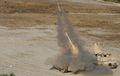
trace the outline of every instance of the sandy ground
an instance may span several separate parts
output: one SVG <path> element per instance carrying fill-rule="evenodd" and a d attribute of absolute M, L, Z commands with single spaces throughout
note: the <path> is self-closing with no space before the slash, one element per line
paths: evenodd
<path fill-rule="evenodd" d="M 0 73 L 6 73 L 13 72 L 18 76 L 72 76 L 74 75 L 70 73 L 64 74 L 58 71 L 52 71 L 48 69 L 52 66 L 48 65 L 47 66 L 46 60 L 47 60 L 52 57 L 55 57 L 59 52 L 59 48 L 57 44 L 56 34 L 57 35 L 56 29 L 56 25 L 52 25 L 56 22 L 55 21 L 51 22 L 52 17 L 54 21 L 56 17 L 53 17 L 53 14 L 48 15 L 44 14 L 20 14 L 16 13 L 14 14 L 0 14 Z M 86 43 L 86 48 L 88 48 L 91 52 L 93 49 L 93 45 L 95 42 L 99 43 L 100 48 L 104 51 L 107 52 L 105 51 L 111 52 L 119 61 L 120 57 L 120 30 L 120 13 L 88 13 L 90 12 L 82 13 L 78 12 L 78 13 L 71 12 L 70 14 L 70 18 L 74 19 L 72 23 L 75 25 L 78 23 L 79 26 L 75 27 L 78 34 Z M 113 70 L 113 73 L 110 73 L 109 76 L 118 76 L 120 73 L 120 69 L 119 66 L 117 70 Z M 79 74 L 75 76 L 90 76 L 90 73 L 81 73 Z M 44 22 L 46 18 L 45 17 L 49 18 L 47 19 L 48 23 Z M 96 74 L 91 74 L 91 76 L 96 76 Z M 104 27 L 99 25 L 107 25 Z M 43 22 L 42 24 L 40 23 Z M 110 24 L 108 23 L 111 22 Z M 16 25 L 17 27 L 14 26 Z"/>
<path fill-rule="evenodd" d="M 48 69 L 52 66 L 47 65 L 46 60 L 47 60 L 52 57 L 55 57 L 59 51 L 59 47 L 57 46 L 56 33 L 56 27 L 54 27 L 50 28 L 49 26 L 45 28 L 43 27 L 31 27 L 19 29 L 10 29 L 1 27 L 0 32 L 0 52 L 1 50 L 0 57 L 0 73 L 13 72 L 18 76 L 36 76 L 34 75 L 43 76 L 73 76 L 73 74 L 69 73 L 68 74 L 64 74 L 58 71 L 52 71 Z M 88 30 L 90 31 L 86 31 L 86 33 L 97 34 L 97 35 L 102 34 L 112 34 L 112 32 L 105 31 L 105 30 L 101 31 L 97 31 L 102 29 L 97 28 L 81 28 L 76 31 L 82 31 L 79 33 L 81 38 L 86 41 L 87 47 L 88 48 L 91 50 L 94 48 L 89 48 L 93 46 L 94 42 L 98 42 L 102 44 L 102 48 L 105 52 L 106 50 L 109 52 L 113 53 L 113 55 L 117 55 L 114 57 L 119 57 L 120 59 L 119 52 L 120 54 L 119 47 L 111 45 L 112 43 L 107 41 L 105 42 L 104 40 L 104 42 L 96 37 L 92 37 L 86 34 L 83 34 L 83 31 Z M 114 70 L 114 72 L 107 76 L 118 76 L 120 68 L 116 69 L 118 70 Z M 82 73 L 83 74 L 79 74 L 76 76 L 88 76 L 89 75 Z M 101 74 L 99 75 L 101 76 Z M 91 76 L 93 76 L 92 74 Z"/>
<path fill-rule="evenodd" d="M 50 28 L 49 29 L 45 28 L 40 28 L 36 29 L 36 27 L 34 28 L 20 29 L 10 30 L 6 28 L 0 29 L 0 46 L 1 50 L 0 48 L 1 53 L 0 58 L 0 73 L 13 72 L 15 72 L 17 76 L 29 76 L 40 75 L 45 76 L 50 75 L 48 76 L 53 76 L 55 72 L 49 71 L 49 67 L 45 65 L 45 62 L 47 58 L 54 55 L 57 51 L 57 46 L 55 38 L 55 34 L 53 33 L 56 31 Z M 50 44 L 50 45 L 48 44 L 49 42 Z M 49 51 L 49 55 L 48 53 Z"/>

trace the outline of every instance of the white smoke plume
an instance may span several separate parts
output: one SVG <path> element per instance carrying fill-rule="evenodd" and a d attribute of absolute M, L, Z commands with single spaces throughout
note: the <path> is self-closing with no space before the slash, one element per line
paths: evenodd
<path fill-rule="evenodd" d="M 57 17 L 57 30 L 58 34 L 57 37 L 58 41 L 58 45 L 61 49 L 60 50 L 60 54 L 54 59 L 52 64 L 54 65 L 52 66 L 56 66 L 62 69 L 68 67 L 68 71 L 69 70 L 73 72 L 77 71 L 78 70 L 82 70 L 80 71 L 84 70 L 89 71 L 96 69 L 96 64 L 95 64 L 97 60 L 96 59 L 95 55 L 91 54 L 89 51 L 84 48 L 84 41 L 78 37 L 78 36 L 70 22 L 68 18 L 67 17 L 67 16 L 63 10 L 63 8 L 61 6 L 63 5 L 59 4 L 58 3 L 59 12 L 58 10 Z M 77 47 L 77 51 L 78 51 L 76 55 L 75 55 L 71 52 L 76 50 L 71 49 L 71 46 L 69 45 L 71 45 L 75 46 L 76 49 Z M 70 44 L 70 42 L 71 40 L 72 44 Z M 68 36 L 66 36 L 66 32 L 67 34 Z M 91 74 L 91 76 L 95 76 L 93 75 Z M 67 37 L 69 36 L 69 38 Z M 86 75 L 87 76 L 87 72 Z M 90 75 L 89 73 L 88 75 Z"/>

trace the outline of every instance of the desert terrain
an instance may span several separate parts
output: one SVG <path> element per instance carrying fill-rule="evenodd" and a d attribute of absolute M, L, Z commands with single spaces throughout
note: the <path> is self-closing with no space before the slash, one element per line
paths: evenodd
<path fill-rule="evenodd" d="M 70 73 L 64 74 L 58 71 L 53 71 L 48 69 L 52 66 L 45 62 L 50 59 L 48 58 L 54 57 L 60 52 L 59 47 L 57 44 L 57 40 L 56 21 L 57 5 L 55 0 L 24 0 L 0 0 L 0 73 L 6 73 L 13 72 L 18 76 L 72 76 L 74 75 Z M 94 43 L 98 43 L 100 47 L 103 51 L 112 53 L 114 57 L 116 57 L 119 61 L 120 57 L 120 8 L 120 4 L 116 3 L 99 1 L 89 0 L 65 0 L 67 1 L 63 1 L 63 7 L 71 22 L 78 34 L 80 38 L 84 40 L 86 48 L 90 50 L 91 51 L 93 51 L 93 47 Z M 113 70 L 113 73 L 108 76 L 118 76 L 120 73 L 120 69 L 119 66 L 117 70 Z M 91 75 L 89 74 L 80 73 L 75 76 L 89 76 Z M 90 76 L 95 76 L 93 74 Z"/>

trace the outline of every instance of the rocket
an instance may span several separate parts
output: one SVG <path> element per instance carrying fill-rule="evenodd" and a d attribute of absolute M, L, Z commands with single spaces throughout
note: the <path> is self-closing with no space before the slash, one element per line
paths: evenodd
<path fill-rule="evenodd" d="M 79 50 L 77 46 L 76 47 L 74 43 L 73 45 L 73 43 L 69 36 L 67 32 L 65 32 L 66 35 L 68 39 L 69 43 L 70 44 L 68 44 L 71 52 L 73 56 L 77 56 L 79 52 Z"/>

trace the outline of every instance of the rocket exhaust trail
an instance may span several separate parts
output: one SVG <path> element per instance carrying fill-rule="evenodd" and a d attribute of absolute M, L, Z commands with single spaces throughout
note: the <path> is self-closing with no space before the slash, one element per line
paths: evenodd
<path fill-rule="evenodd" d="M 96 60 L 95 59 L 88 51 L 89 50 L 86 50 L 83 48 L 84 44 L 83 46 L 84 41 L 79 38 L 74 30 L 74 29 L 71 24 L 64 11 L 62 6 L 62 2 L 58 1 L 57 3 L 58 7 L 57 18 L 57 33 L 58 33 L 57 37 L 58 41 L 58 45 L 59 45 L 61 49 L 60 51 L 61 53 L 57 58 L 54 64 L 56 66 L 60 68 L 64 69 L 68 68 L 70 70 L 76 72 L 74 71 L 81 70 L 85 70 L 86 67 L 90 67 L 87 69 L 90 69 L 94 67 L 94 66 L 93 62 L 94 64 Z"/>
<path fill-rule="evenodd" d="M 70 72 L 76 73 L 80 71 L 85 71 L 94 70 L 96 66 L 95 64 L 97 60 L 96 57 L 87 50 L 84 47 L 84 41 L 78 37 L 78 36 L 70 22 L 68 18 L 67 17 L 66 13 L 64 11 L 62 6 L 62 2 L 58 1 L 57 6 L 58 4 L 57 20 L 57 35 L 58 45 L 60 48 L 60 54 L 53 58 L 50 62 L 53 66 L 51 69 L 56 69 L 63 72 L 72 71 Z M 97 74 L 91 73 L 92 74 L 90 75 L 90 73 L 85 73 L 86 75 L 83 76 L 97 76 L 95 75 Z M 97 71 L 95 71 L 95 73 L 98 71 L 104 70 L 102 69 L 97 69 Z M 105 69 L 104 71 L 106 71 Z"/>
<path fill-rule="evenodd" d="M 57 1 L 58 11 L 61 12 L 61 9 L 59 1 L 58 3 Z"/>
<path fill-rule="evenodd" d="M 60 71 L 66 72 L 69 71 L 73 71 L 71 72 L 76 73 L 80 71 L 85 71 L 94 70 L 96 66 L 95 64 L 97 60 L 96 57 L 87 50 L 84 47 L 84 42 L 83 40 L 79 38 L 67 16 L 63 9 L 62 4 L 62 2 L 58 1 L 57 6 L 58 4 L 57 20 L 57 33 L 58 45 L 60 48 L 60 53 L 56 58 L 55 56 L 55 60 L 53 62 L 53 67 L 54 65 L 56 69 Z M 92 73 L 91 76 L 97 76 L 93 74 L 95 73 Z M 102 68 L 101 70 L 103 70 Z M 105 69 L 104 71 L 106 71 Z M 88 75 L 90 75 L 89 73 Z"/>
<path fill-rule="evenodd" d="M 79 50 L 72 42 L 67 33 L 66 34 L 66 35 L 69 41 L 69 46 L 70 44 L 69 48 L 70 47 L 71 54 L 75 56 L 77 56 L 79 52 Z"/>

